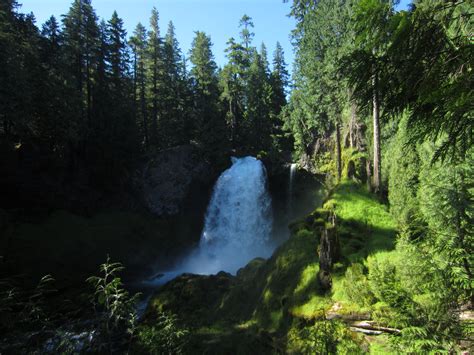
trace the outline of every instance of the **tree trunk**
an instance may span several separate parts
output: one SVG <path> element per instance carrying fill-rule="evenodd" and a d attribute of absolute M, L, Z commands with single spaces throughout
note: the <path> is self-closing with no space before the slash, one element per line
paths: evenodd
<path fill-rule="evenodd" d="M 141 79 L 141 88 L 140 92 L 141 98 L 141 107 L 143 118 L 144 134 L 145 146 L 145 150 L 148 151 L 149 149 L 149 142 L 148 125 L 148 121 L 146 104 L 145 91 L 145 82 L 143 76 Z"/>
<path fill-rule="evenodd" d="M 381 186 L 381 162 L 380 139 L 380 128 L 379 115 L 380 111 L 379 106 L 379 102 L 377 88 L 377 74 L 374 74 L 373 81 L 373 135 L 373 149 L 374 147 L 373 155 L 373 180 L 374 190 L 377 194 L 380 190 Z"/>
<path fill-rule="evenodd" d="M 341 148 L 340 129 L 340 124 L 338 120 L 336 123 L 336 154 L 337 174 L 337 178 L 339 182 L 341 180 L 342 170 Z"/>
<path fill-rule="evenodd" d="M 91 127 L 91 112 L 92 100 L 92 96 L 91 89 L 92 91 L 91 79 L 90 58 L 88 53 L 87 57 L 86 66 L 86 80 L 87 100 L 87 112 L 86 110 L 87 116 L 87 121 L 88 127 Z"/>
<path fill-rule="evenodd" d="M 153 78 L 152 76 L 153 84 L 153 96 L 152 105 L 153 109 L 152 126 L 152 130 L 151 134 L 152 138 L 152 144 L 157 145 L 158 141 L 158 91 L 158 58 L 157 60 L 158 54 L 156 49 L 154 53 L 153 64 Z"/>
<path fill-rule="evenodd" d="M 351 115 L 349 131 L 349 138 L 350 148 L 354 148 L 355 144 L 355 131 L 354 133 L 356 122 L 356 107 L 355 103 L 352 103 L 351 106 Z"/>
<path fill-rule="evenodd" d="M 231 135 L 230 140 L 232 144 L 232 148 L 234 148 L 235 130 L 236 123 L 235 116 L 233 110 L 232 99 L 230 99 L 229 102 L 229 110 L 231 117 Z"/>

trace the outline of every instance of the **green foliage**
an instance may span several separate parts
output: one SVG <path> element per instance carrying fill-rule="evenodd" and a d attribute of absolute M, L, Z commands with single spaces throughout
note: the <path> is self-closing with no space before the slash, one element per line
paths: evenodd
<path fill-rule="evenodd" d="M 472 271 L 474 263 L 474 232 L 472 223 L 473 217 L 474 172 L 473 168 L 474 162 L 473 148 L 469 151 L 465 161 L 438 163 L 432 165 L 428 163 L 436 152 L 436 147 L 426 147 L 425 151 L 421 153 L 422 159 L 425 163 L 420 174 L 420 187 L 418 191 L 418 197 L 420 201 L 420 208 L 423 218 L 427 224 L 427 243 L 433 248 L 432 252 L 438 254 L 443 257 L 446 269 L 449 274 L 449 279 L 455 289 L 462 294 L 465 301 L 472 299 L 474 290 Z"/>
<path fill-rule="evenodd" d="M 352 1 L 325 1 L 294 1 L 292 14 L 297 18 L 297 27 L 293 34 L 294 41 L 297 45 L 296 68 L 294 77 L 295 86 L 290 99 L 289 109 L 284 116 L 287 128 L 291 130 L 295 138 L 295 148 L 300 156 L 303 152 L 310 156 L 317 152 L 312 151 L 318 138 L 328 137 L 338 124 L 342 123 L 342 113 L 345 105 L 348 101 L 348 88 L 339 71 L 339 62 L 350 47 L 353 40 L 351 28 L 350 17 Z"/>
<path fill-rule="evenodd" d="M 373 304 L 375 299 L 370 287 L 367 278 L 365 274 L 363 265 L 358 263 L 354 263 L 349 267 L 347 269 L 342 282 L 342 287 L 344 291 L 346 298 L 351 302 L 355 304 L 359 305 L 363 307 L 367 307 Z"/>
<path fill-rule="evenodd" d="M 378 73 L 378 95 L 384 109 L 384 117 L 408 111 L 409 138 L 412 142 L 435 141 L 440 139 L 441 143 L 433 157 L 435 159 L 459 155 L 464 156 L 472 145 L 472 129 L 470 121 L 473 112 L 472 101 L 472 53 L 473 47 L 468 34 L 472 32 L 472 6 L 462 1 L 456 1 L 451 4 L 433 1 L 422 1 L 409 11 L 394 12 L 390 2 L 375 0 L 364 0 L 357 3 L 353 19 L 357 35 L 356 39 L 358 45 L 346 59 L 344 71 L 355 88 L 355 95 L 361 107 L 369 109 L 372 96 L 373 74 Z"/>
<path fill-rule="evenodd" d="M 17 287 L 13 279 L 7 278 L 0 280 L 0 318 L 2 325 L 0 329 L 4 332 L 13 331 L 21 329 L 39 329 L 48 327 L 51 323 L 51 313 L 47 305 L 47 301 L 50 295 L 58 291 L 53 286 L 55 281 L 51 275 L 45 275 L 39 281 L 35 288 L 30 290 Z"/>
<path fill-rule="evenodd" d="M 361 345 L 361 339 L 354 336 L 347 328 L 344 323 L 336 321 L 330 321 L 325 320 L 315 322 L 313 325 L 300 328 L 296 326 L 291 329 L 288 334 L 287 352 L 291 354 L 307 354 L 311 353 L 322 354 L 362 354 Z"/>
<path fill-rule="evenodd" d="M 456 302 L 457 296 L 450 289 L 446 281 L 446 272 L 441 259 L 430 256 L 430 247 L 425 244 L 415 244 L 406 236 L 400 236 L 396 250 L 388 253 L 378 253 L 368 258 L 367 263 L 370 288 L 379 303 L 375 304 L 373 316 L 376 320 L 384 324 L 403 329 L 401 336 L 392 339 L 394 346 L 403 352 L 410 351 L 446 350 L 455 349 L 453 340 L 459 337 L 462 331 L 456 312 Z"/>
<path fill-rule="evenodd" d="M 349 171 L 351 164 L 355 170 L 352 173 L 354 174 L 353 178 L 357 179 L 358 181 L 363 182 L 364 178 L 366 178 L 366 168 L 365 164 L 367 157 L 368 159 L 367 153 L 358 150 L 353 148 L 342 149 L 342 177 L 347 179 Z"/>
<path fill-rule="evenodd" d="M 126 333 L 132 340 L 136 332 L 137 322 L 136 305 L 139 294 L 130 297 L 128 292 L 124 288 L 121 279 L 116 275 L 124 269 L 120 263 L 112 263 L 107 256 L 107 261 L 100 266 L 101 276 L 93 276 L 88 278 L 87 282 L 93 286 L 94 292 L 92 299 L 95 310 L 99 312 L 100 328 L 107 341 L 103 346 L 107 346 L 111 351 L 112 347 L 112 337 Z"/>
<path fill-rule="evenodd" d="M 138 345 L 141 351 L 143 351 L 149 354 L 182 354 L 185 347 L 188 341 L 189 335 L 189 331 L 179 327 L 176 316 L 166 313 L 161 313 L 154 322 L 154 325 L 148 325 L 140 326 L 138 332 Z"/>
<path fill-rule="evenodd" d="M 401 228 L 406 228 L 415 223 L 419 213 L 419 205 L 417 195 L 419 184 L 419 175 L 421 166 L 421 162 L 416 147 L 409 142 L 407 127 L 407 117 L 405 114 L 399 122 L 398 130 L 396 134 L 390 142 L 386 154 L 387 158 L 385 160 L 389 166 L 388 171 L 388 181 L 390 208 L 392 214 Z"/>
<path fill-rule="evenodd" d="M 226 151 L 228 147 L 225 121 L 220 108 L 219 101 L 219 92 L 217 68 L 211 48 L 212 44 L 210 37 L 203 32 L 197 31 L 192 44 L 190 59 L 193 65 L 190 74 L 193 81 L 194 88 L 195 112 L 194 122 L 195 137 L 203 146 L 207 154 L 216 154 L 216 151 L 222 150 Z"/>

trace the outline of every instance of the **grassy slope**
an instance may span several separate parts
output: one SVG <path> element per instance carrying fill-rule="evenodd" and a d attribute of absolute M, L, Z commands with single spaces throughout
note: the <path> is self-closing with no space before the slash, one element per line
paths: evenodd
<path fill-rule="evenodd" d="M 267 346 L 259 349 L 263 352 L 271 352 L 277 349 L 288 349 L 287 339 L 295 326 L 300 328 L 325 318 L 326 314 L 337 301 L 340 308 L 337 312 L 344 313 L 365 311 L 349 301 L 344 292 L 344 277 L 346 268 L 354 262 L 363 262 L 368 255 L 384 250 L 393 250 L 396 232 L 395 223 L 388 212 L 386 206 L 381 203 L 361 185 L 347 181 L 338 186 L 321 209 L 317 209 L 303 220 L 292 224 L 292 237 L 276 250 L 270 260 L 252 262 L 237 275 L 230 285 L 205 313 L 185 306 L 192 300 L 193 286 L 201 298 L 203 290 L 187 281 L 184 288 L 176 286 L 172 291 L 158 293 L 152 304 L 152 308 L 174 312 L 194 333 L 193 346 L 204 346 L 201 350 L 216 352 L 226 350 L 221 346 L 230 347 L 235 352 L 246 352 L 258 343 Z M 337 217 L 337 228 L 342 248 L 342 258 L 334 267 L 332 292 L 323 293 L 316 277 L 319 267 L 317 250 L 319 243 L 320 226 L 324 221 L 324 210 L 333 209 Z M 248 334 L 263 334 L 268 334 L 256 339 Z M 186 298 L 182 297 L 186 289 Z"/>

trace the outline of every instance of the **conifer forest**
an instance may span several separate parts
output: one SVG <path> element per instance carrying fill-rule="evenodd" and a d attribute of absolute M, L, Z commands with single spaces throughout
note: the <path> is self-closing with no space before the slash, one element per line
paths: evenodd
<path fill-rule="evenodd" d="M 180 0 L 194 15 L 212 23 L 212 7 L 231 12 L 232 3 L 247 8 L 231 26 L 235 36 L 227 38 L 223 54 L 214 51 L 219 33 L 207 33 L 189 20 L 190 49 L 180 44 L 182 31 L 161 19 L 173 1 L 148 1 L 140 23 L 127 23 L 116 10 L 103 14 L 105 0 L 66 0 L 68 11 L 40 22 L 20 0 L 0 0 L 0 354 L 469 354 L 474 352 L 474 5 L 473 0 L 254 0 L 229 0 L 229 6 L 209 1 Z M 257 21 L 257 7 L 271 17 L 277 9 L 287 9 L 287 15 L 261 27 Z M 287 36 L 262 43 L 256 38 L 274 38 L 283 21 L 293 21 Z M 127 0 L 107 5 L 139 11 L 139 2 Z"/>

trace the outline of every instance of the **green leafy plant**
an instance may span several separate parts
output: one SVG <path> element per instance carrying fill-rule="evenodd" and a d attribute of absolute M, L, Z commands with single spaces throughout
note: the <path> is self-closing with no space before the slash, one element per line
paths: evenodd
<path fill-rule="evenodd" d="M 110 257 L 107 257 L 107 261 L 100 266 L 101 276 L 93 276 L 86 279 L 94 288 L 94 293 L 92 299 L 96 312 L 98 312 L 99 326 L 100 330 L 107 340 L 107 345 L 110 351 L 112 351 L 112 345 L 113 337 L 125 334 L 128 335 L 129 345 L 135 335 L 137 327 L 137 318 L 136 305 L 139 295 L 130 296 L 127 290 L 124 289 L 121 279 L 118 275 L 124 268 L 121 263 L 115 262 L 111 262 Z"/>

